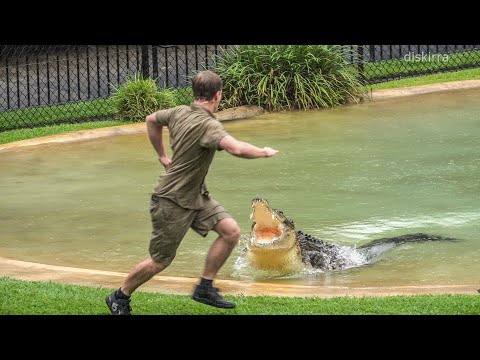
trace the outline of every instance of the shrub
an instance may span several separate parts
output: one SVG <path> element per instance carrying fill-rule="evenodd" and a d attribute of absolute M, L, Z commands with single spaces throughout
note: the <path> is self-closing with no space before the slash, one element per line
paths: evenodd
<path fill-rule="evenodd" d="M 220 52 L 214 62 L 214 69 L 222 78 L 224 83 L 223 94 L 223 108 L 245 105 L 257 105 L 270 110 L 311 109 L 336 106 L 351 101 L 359 102 L 364 96 L 365 92 L 355 70 L 346 60 L 345 47 L 332 45 L 241 45 L 229 48 Z"/>
<path fill-rule="evenodd" d="M 113 90 L 111 98 L 113 102 L 113 106 L 118 120 L 140 122 L 144 121 L 146 116 L 158 110 L 172 107 L 176 105 L 174 97 L 171 90 L 166 88 L 159 91 L 159 90 L 154 80 L 150 78 L 145 78 L 140 74 L 136 74 L 132 77 L 129 77 L 126 82 L 117 88 L 112 85 Z"/>
<path fill-rule="evenodd" d="M 191 86 L 190 87 L 180 88 L 171 89 L 171 92 L 173 96 L 176 105 L 189 105 L 194 101 L 193 96 L 193 92 Z"/>

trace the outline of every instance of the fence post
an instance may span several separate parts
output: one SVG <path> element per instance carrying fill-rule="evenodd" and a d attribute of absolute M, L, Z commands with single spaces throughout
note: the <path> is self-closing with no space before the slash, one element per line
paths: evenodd
<path fill-rule="evenodd" d="M 364 50 L 363 45 L 357 45 L 357 67 L 359 74 L 359 76 L 362 81 L 365 80 L 364 71 Z"/>
<path fill-rule="evenodd" d="M 152 75 L 154 79 L 157 79 L 158 77 L 158 47 L 154 45 L 152 47 L 152 67 L 153 67 L 152 71 Z M 158 83 L 157 84 L 158 86 Z"/>
<path fill-rule="evenodd" d="M 369 62 L 374 62 L 376 61 L 375 50 L 375 45 L 370 45 L 369 48 L 370 55 L 369 60 Z"/>
<path fill-rule="evenodd" d="M 149 64 L 148 49 L 148 45 L 142 45 L 141 48 L 141 71 L 144 78 L 150 77 L 149 76 Z"/>

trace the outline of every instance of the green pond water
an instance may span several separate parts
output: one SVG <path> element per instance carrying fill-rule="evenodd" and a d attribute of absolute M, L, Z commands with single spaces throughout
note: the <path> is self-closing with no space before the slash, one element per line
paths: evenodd
<path fill-rule="evenodd" d="M 234 215 L 245 234 L 250 228 L 250 204 L 254 195 L 261 195 L 295 221 L 297 229 L 335 244 L 356 247 L 378 238 L 421 232 L 459 238 L 458 242 L 433 242 L 406 244 L 384 254 L 371 263 L 339 271 L 326 273 L 308 268 L 293 274 L 266 273 L 251 269 L 242 257 L 243 240 L 219 273 L 219 278 L 325 286 L 362 286 L 460 284 L 480 284 L 480 90 L 470 90 L 424 95 L 316 111 L 269 114 L 245 120 L 224 122 L 226 129 L 236 138 L 261 146 L 278 148 L 281 152 L 274 158 L 248 160 L 234 157 L 224 152 L 217 153 L 207 178 L 210 193 Z M 0 256 L 48 264 L 127 272 L 139 261 L 147 257 L 151 227 L 148 210 L 149 196 L 162 170 L 145 133 L 62 144 L 49 144 L 0 152 Z M 178 250 L 176 260 L 162 275 L 196 277 L 201 274 L 206 253 L 216 234 L 212 232 L 205 239 L 190 230 Z"/>

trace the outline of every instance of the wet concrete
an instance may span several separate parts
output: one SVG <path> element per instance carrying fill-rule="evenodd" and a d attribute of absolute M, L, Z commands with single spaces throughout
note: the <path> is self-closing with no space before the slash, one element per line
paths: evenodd
<path fill-rule="evenodd" d="M 223 294 L 254 296 L 268 295 L 290 297 L 316 297 L 327 298 L 349 296 L 357 297 L 374 296 L 410 295 L 429 294 L 477 294 L 478 284 L 448 285 L 414 286 L 368 287 L 310 286 L 299 285 L 262 283 L 250 281 L 218 280 L 214 283 L 221 289 Z M 113 289 L 120 287 L 127 274 L 125 273 L 68 267 L 50 265 L 14 260 L 0 257 L 0 275 L 30 281 L 50 281 L 58 283 L 98 287 Z M 171 277 L 158 275 L 153 278 L 142 286 L 138 291 L 174 294 L 189 295 L 197 282 L 198 278 Z"/>
<path fill-rule="evenodd" d="M 409 87 L 388 89 L 376 90 L 372 91 L 372 101 L 388 100 L 394 98 L 418 95 L 423 94 L 435 92 L 440 92 L 471 89 L 480 87 L 480 80 L 466 80 L 462 81 L 456 81 L 416 86 Z"/>

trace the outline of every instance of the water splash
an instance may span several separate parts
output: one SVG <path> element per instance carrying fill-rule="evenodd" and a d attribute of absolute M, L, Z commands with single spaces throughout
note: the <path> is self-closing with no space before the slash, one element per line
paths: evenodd
<path fill-rule="evenodd" d="M 340 248 L 339 256 L 344 259 L 344 270 L 363 266 L 378 260 L 385 253 L 396 246 L 392 243 L 383 243 L 367 248 L 357 249 L 355 243 L 350 246 L 338 244 L 342 241 L 352 242 L 347 239 L 362 240 L 371 240 L 382 236 L 381 234 L 408 230 L 408 232 L 416 228 L 440 228 L 460 226 L 480 220 L 480 212 L 447 212 L 439 215 L 426 215 L 413 218 L 401 217 L 396 217 L 388 219 L 382 218 L 373 218 L 363 222 L 353 222 L 330 226 L 320 229 L 308 229 L 308 233 L 332 243 L 336 243 Z M 299 270 L 292 273 L 285 272 L 260 270 L 252 268 L 245 256 L 245 251 L 239 251 L 235 262 L 233 276 L 238 278 L 251 279 L 293 279 L 313 275 L 326 273 L 321 269 L 315 268 L 307 264 Z M 244 234 L 240 240 L 240 249 L 245 249 L 248 239 L 248 234 Z"/>
<path fill-rule="evenodd" d="M 244 279 L 253 279 L 257 280 L 262 279 L 270 279 L 274 278 L 281 279 L 292 279 L 304 277 L 306 275 L 324 273 L 323 269 L 315 268 L 306 263 L 302 268 L 294 272 L 265 270 L 255 269 L 251 267 L 245 255 L 246 251 L 245 250 L 249 235 L 245 234 L 241 237 L 237 251 L 237 257 L 234 264 L 234 271 L 232 275 L 237 278 Z M 349 268 L 358 267 L 367 264 L 372 258 L 364 251 L 347 246 L 340 246 L 338 257 L 343 258 L 344 270 Z M 379 250 L 378 255 L 388 250 L 386 247 L 384 251 Z"/>

